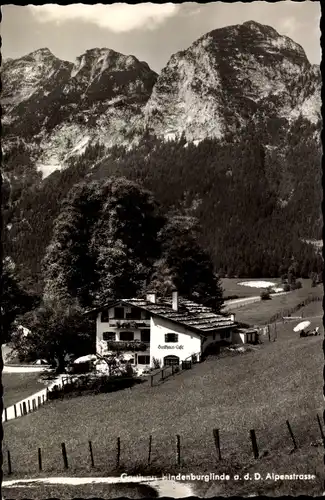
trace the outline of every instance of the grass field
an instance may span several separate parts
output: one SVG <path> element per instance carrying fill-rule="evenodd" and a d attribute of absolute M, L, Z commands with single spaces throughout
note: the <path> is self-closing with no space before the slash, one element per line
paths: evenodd
<path fill-rule="evenodd" d="M 2 373 L 3 397 L 4 403 L 4 407 L 8 407 L 16 403 L 38 391 L 44 388 L 45 384 L 42 381 L 40 373 Z"/>
<path fill-rule="evenodd" d="M 302 288 L 291 292 L 285 295 L 273 296 L 271 300 L 268 300 L 246 305 L 234 310 L 236 316 L 236 320 L 245 323 L 257 325 L 266 324 L 274 314 L 281 313 L 286 314 L 286 311 L 296 306 L 309 296 L 319 297 L 323 296 L 323 286 L 318 286 L 314 288 Z M 305 308 L 302 308 L 297 315 L 303 314 L 305 318 L 306 314 L 304 311 Z M 320 310 L 319 314 L 322 314 L 322 303 L 319 301 L 318 306 Z"/>
<path fill-rule="evenodd" d="M 178 473 L 175 464 L 175 435 L 180 433 L 182 471 L 200 474 L 212 471 L 277 471 L 281 473 L 295 472 L 317 474 L 317 482 L 298 481 L 264 485 L 270 492 L 278 491 L 282 494 L 299 494 L 307 491 L 311 494 L 320 494 L 321 485 L 319 469 L 322 465 L 323 447 L 311 446 L 312 442 L 320 445 L 320 434 L 316 417 L 317 412 L 321 416 L 323 408 L 323 356 L 321 336 L 301 339 L 292 332 L 292 323 L 278 325 L 278 338 L 276 342 L 266 342 L 247 354 L 207 361 L 166 381 L 162 386 L 149 388 L 145 383 L 132 389 L 109 394 L 84 396 L 70 400 L 50 402 L 38 411 L 23 418 L 4 423 L 4 474 L 7 470 L 5 450 L 10 449 L 14 477 L 37 476 L 37 448 L 42 447 L 44 475 L 62 475 L 63 467 L 61 452 L 61 441 L 66 443 L 71 474 L 109 474 L 115 469 L 116 437 L 121 437 L 121 468 L 128 471 L 147 470 L 148 436 L 152 433 L 152 471 Z M 257 461 L 253 457 L 249 435 L 250 429 L 255 429 L 260 452 L 264 457 Z M 223 460 L 218 466 L 212 432 L 215 427 L 219 428 Z M 257 484 L 228 485 L 223 494 L 253 491 Z M 292 444 L 286 424 L 288 418 L 300 449 L 291 456 Z M 95 469 L 89 467 L 88 440 L 93 442 Z M 312 315 L 322 315 L 321 302 L 309 305 Z M 215 494 L 219 494 L 220 484 L 215 484 Z M 201 484 L 203 489 L 211 485 Z"/>
<path fill-rule="evenodd" d="M 282 287 L 280 278 L 266 278 L 254 279 L 228 278 L 224 278 L 221 280 L 224 291 L 224 296 L 238 296 L 238 298 L 242 298 L 254 296 L 259 296 L 262 289 L 251 287 L 239 285 L 239 283 L 249 281 L 265 281 L 275 283 Z M 305 291 L 311 288 L 311 279 L 300 279 L 301 282 Z"/>

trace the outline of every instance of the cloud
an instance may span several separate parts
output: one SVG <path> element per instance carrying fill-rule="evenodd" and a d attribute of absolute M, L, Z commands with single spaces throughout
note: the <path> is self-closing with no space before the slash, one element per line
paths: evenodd
<path fill-rule="evenodd" d="M 97 5 L 71 4 L 66 6 L 62 6 L 55 4 L 47 4 L 39 6 L 30 5 L 28 6 L 36 19 L 41 22 L 53 22 L 57 24 L 61 24 L 68 21 L 82 21 L 95 24 L 102 28 L 107 28 L 114 32 L 125 32 L 141 28 L 144 29 L 154 29 L 170 17 L 176 15 L 179 10 L 179 6 L 172 3 L 159 4 L 145 3 L 132 5 L 123 3 L 116 3 L 111 5 L 95 4 Z"/>
<path fill-rule="evenodd" d="M 281 29 L 282 29 L 286 32 L 287 36 L 291 36 L 295 34 L 300 29 L 302 25 L 300 21 L 293 17 L 289 17 L 281 20 L 280 23 Z"/>

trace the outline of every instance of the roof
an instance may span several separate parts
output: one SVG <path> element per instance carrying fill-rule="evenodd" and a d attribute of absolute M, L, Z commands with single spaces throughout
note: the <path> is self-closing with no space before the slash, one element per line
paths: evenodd
<path fill-rule="evenodd" d="M 105 308 L 109 308 L 122 303 L 132 307 L 138 307 L 149 312 L 151 314 L 182 325 L 189 329 L 193 330 L 202 334 L 212 333 L 218 330 L 232 327 L 238 324 L 230 318 L 230 316 L 214 313 L 212 309 L 192 301 L 179 297 L 178 302 L 179 306 L 177 311 L 173 310 L 172 305 L 172 300 L 167 298 L 165 299 L 160 298 L 154 303 L 145 299 L 134 298 L 130 299 L 123 299 L 114 301 L 110 300 L 104 304 L 86 313 L 87 314 L 100 311 Z"/>
<path fill-rule="evenodd" d="M 214 313 L 212 309 L 183 298 L 179 298 L 179 304 L 178 311 L 173 310 L 171 300 L 165 299 L 161 299 L 155 303 L 142 299 L 124 299 L 120 301 L 133 307 L 138 307 L 147 311 L 152 314 L 182 325 L 188 328 L 199 332 L 203 334 L 213 332 L 217 330 L 231 327 L 235 325 L 235 322 L 229 317 L 219 314 Z"/>

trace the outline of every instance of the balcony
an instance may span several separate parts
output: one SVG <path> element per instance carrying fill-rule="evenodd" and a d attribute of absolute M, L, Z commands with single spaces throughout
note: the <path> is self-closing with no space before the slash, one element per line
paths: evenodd
<path fill-rule="evenodd" d="M 144 352 L 148 350 L 150 346 L 150 343 L 139 341 L 141 340 L 136 340 L 132 341 L 107 341 L 107 350 L 116 352 L 123 351 L 135 351 Z"/>
<path fill-rule="evenodd" d="M 148 328 L 150 325 L 150 320 L 141 320 L 137 321 L 123 320 L 109 319 L 109 323 L 110 327 L 115 327 L 121 329 L 135 329 Z"/>

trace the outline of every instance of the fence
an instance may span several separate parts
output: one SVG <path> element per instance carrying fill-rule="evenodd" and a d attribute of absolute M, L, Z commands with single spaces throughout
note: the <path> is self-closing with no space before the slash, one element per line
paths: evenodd
<path fill-rule="evenodd" d="M 164 381 L 169 377 L 188 369 L 191 369 L 193 365 L 201 361 L 201 353 L 196 353 L 191 355 L 182 361 L 180 365 L 173 365 L 165 366 L 150 375 L 150 383 L 151 387 L 160 383 Z"/>
<path fill-rule="evenodd" d="M 63 388 L 62 387 L 69 381 L 75 380 L 77 378 L 69 375 L 64 375 L 55 380 L 53 383 L 48 385 L 47 387 L 23 400 L 8 407 L 4 408 L 2 418 L 2 422 L 6 422 L 13 419 L 21 417 L 33 412 L 50 400 L 49 396 L 50 392 L 54 390 L 59 387 Z"/>
<path fill-rule="evenodd" d="M 57 448 L 53 454 L 58 459 L 58 451 L 60 448 L 61 460 L 61 469 L 67 470 L 68 469 L 75 470 L 71 464 L 78 456 L 88 457 L 86 465 L 99 470 L 104 469 L 107 473 L 107 463 L 103 463 L 97 456 L 104 456 L 99 453 L 96 457 L 96 452 L 100 451 L 93 446 L 93 442 L 90 439 L 84 449 L 73 450 L 69 459 L 69 448 L 65 442 L 58 443 Z M 223 437 L 221 429 L 215 428 L 211 430 L 212 445 L 215 452 L 215 462 L 221 464 L 225 460 L 230 460 L 227 456 L 227 444 Z M 171 450 L 174 456 L 174 467 L 182 467 L 187 462 L 189 447 L 183 446 L 182 435 L 176 434 L 171 445 Z M 269 450 L 262 450 L 259 441 L 262 434 L 251 428 L 246 438 L 250 449 L 251 457 L 255 460 L 260 460 L 269 455 Z M 144 453 L 142 454 L 143 462 L 136 467 L 150 470 L 151 465 L 160 466 L 165 464 L 154 464 L 152 458 L 152 453 L 155 446 L 153 436 L 149 435 L 147 439 L 141 438 Z M 118 436 L 115 441 L 116 445 L 110 463 L 113 464 L 111 472 L 118 470 L 122 467 L 125 469 L 125 464 L 121 458 L 127 444 Z M 48 455 L 50 452 L 47 447 L 45 453 L 44 448 L 38 447 L 35 451 L 34 457 L 35 471 L 46 471 L 44 464 L 48 463 Z M 15 467 L 15 458 L 8 448 L 3 454 L 3 466 L 4 474 L 20 473 L 24 472 Z M 285 421 L 287 441 L 289 445 L 290 449 L 289 453 L 297 451 L 301 446 L 289 421 Z M 319 415 L 316 413 L 315 425 L 319 430 L 319 439 L 315 442 L 309 444 L 313 446 L 324 446 L 325 442 L 324 430 Z M 32 455 L 29 463 L 33 462 Z M 282 445 L 282 451 L 285 451 Z"/>
<path fill-rule="evenodd" d="M 270 318 L 265 324 L 274 323 L 279 320 L 283 321 L 284 316 L 285 317 L 289 317 L 300 309 L 313 302 L 318 302 L 323 300 L 323 298 L 318 296 L 309 296 L 309 297 L 295 306 L 289 309 L 286 309 L 282 310 L 271 317 Z"/>

